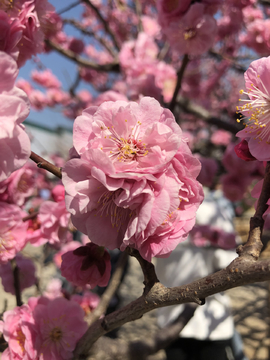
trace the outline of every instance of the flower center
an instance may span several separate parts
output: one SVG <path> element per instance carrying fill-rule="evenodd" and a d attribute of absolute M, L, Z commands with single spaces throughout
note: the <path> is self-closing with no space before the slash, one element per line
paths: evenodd
<path fill-rule="evenodd" d="M 131 217 L 132 213 L 133 212 L 129 210 L 124 208 L 119 207 L 115 204 L 114 199 L 118 196 L 121 191 L 122 190 L 118 190 L 114 192 L 109 191 L 105 191 L 100 197 L 98 201 L 99 206 L 96 210 L 96 212 L 95 216 L 100 215 L 101 217 L 105 215 L 105 217 L 106 217 L 110 216 L 111 220 L 112 227 L 114 228 L 116 227 L 119 232 L 120 227 L 124 224 L 128 216 L 128 212 L 130 212 L 129 217 Z"/>
<path fill-rule="evenodd" d="M 18 191 L 23 193 L 27 192 L 28 188 L 29 188 L 27 180 L 28 176 L 25 174 L 23 174 L 20 179 L 18 183 L 17 188 Z"/>
<path fill-rule="evenodd" d="M 7 232 L 3 234 L 0 234 L 0 253 L 3 252 L 4 252 L 8 249 L 12 247 L 14 238 L 11 233 L 10 231 Z"/>
<path fill-rule="evenodd" d="M 114 160 L 117 160 L 121 162 L 126 162 L 135 161 L 139 159 L 139 157 L 145 156 L 148 154 L 148 150 L 146 150 L 146 144 L 142 143 L 142 139 L 138 139 L 139 133 L 139 127 L 142 123 L 138 121 L 136 125 L 130 129 L 130 133 L 125 137 L 123 137 L 117 133 L 113 126 L 109 127 L 105 127 L 101 126 L 102 133 L 104 141 L 101 150 L 108 152 L 108 156 Z M 127 120 L 124 121 L 127 122 Z"/>
<path fill-rule="evenodd" d="M 50 331 L 49 336 L 50 340 L 54 341 L 52 342 L 56 342 L 60 340 L 61 340 L 61 339 L 63 335 L 61 328 L 57 327 L 54 328 Z"/>
<path fill-rule="evenodd" d="M 194 37 L 195 37 L 196 33 L 196 30 L 191 28 L 190 29 L 186 29 L 184 32 L 184 38 L 185 40 L 189 40 Z"/>
<path fill-rule="evenodd" d="M 236 122 L 244 121 L 247 129 L 250 133 L 254 133 L 255 137 L 254 139 L 258 139 L 259 142 L 264 141 L 268 144 L 270 144 L 270 130 L 268 125 L 270 118 L 270 96 L 268 91 L 258 75 L 259 80 L 264 90 L 263 92 L 257 87 L 252 84 L 248 92 L 243 91 L 245 90 L 240 90 L 240 94 L 244 94 L 248 95 L 250 99 L 239 99 L 239 101 L 246 103 L 236 107 L 237 111 L 236 114 L 241 113 Z"/>
<path fill-rule="evenodd" d="M 24 345 L 25 343 L 25 336 L 20 328 L 19 330 L 18 328 L 17 332 L 17 336 L 16 338 L 20 347 L 22 351 L 23 354 L 25 351 Z"/>

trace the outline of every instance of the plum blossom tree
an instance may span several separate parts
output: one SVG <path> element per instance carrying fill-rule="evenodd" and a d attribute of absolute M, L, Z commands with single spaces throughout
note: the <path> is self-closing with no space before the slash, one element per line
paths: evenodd
<path fill-rule="evenodd" d="M 269 149 L 270 59 L 269 10 L 265 4 L 250 0 L 237 1 L 127 0 L 116 1 L 94 0 L 77 1 L 58 12 L 48 0 L 1 0 L 0 6 L 0 274 L 5 290 L 16 295 L 17 307 L 3 312 L 0 324 L 3 346 L 2 359 L 86 359 L 97 340 L 105 347 L 104 334 L 159 307 L 187 303 L 203 304 L 208 296 L 237 286 L 270 279 L 270 261 L 259 259 L 262 248 L 262 231 L 270 210 L 270 153 Z M 239 215 L 251 206 L 249 193 L 257 201 L 255 214 L 250 221 L 250 229 L 247 242 L 237 248 L 238 257 L 226 268 L 185 286 L 167 288 L 159 282 L 152 261 L 154 257 L 169 257 L 172 251 L 192 233 L 195 242 L 225 248 L 236 247 L 235 235 L 210 226 L 195 226 L 196 211 L 203 200 L 203 185 L 210 188 L 221 187 L 225 196 L 233 202 Z M 23 123 L 31 110 L 41 111 L 46 108 L 56 109 L 73 122 L 73 146 L 63 159 L 56 155 L 49 161 L 31 151 L 30 140 Z M 144 276 L 144 292 L 138 299 L 110 314 L 105 313 L 118 286 L 128 255 L 138 260 Z M 49 57 L 52 52 L 75 63 L 74 81 L 68 89 L 51 69 L 37 66 L 32 72 L 29 80 L 17 78 L 19 69 L 32 57 L 44 52 Z M 33 263 L 22 255 L 27 244 L 42 248 L 48 259 L 52 259 L 65 280 L 55 279 L 43 290 L 38 284 Z M 142 359 L 165 346 L 176 337 L 194 313 L 194 309 L 187 308 L 174 327 L 169 327 L 165 336 L 156 335 L 141 345 L 138 357 Z M 112 359 L 116 346 L 118 356 L 135 360 L 134 343 L 121 348 L 109 341 Z M 21 291 L 35 283 L 39 294 L 22 302 Z M 115 272 L 111 275 L 110 251 L 118 249 L 122 252 Z M 81 9 L 80 18 L 66 17 L 75 6 Z M 101 299 L 95 292 L 97 286 L 107 287 Z M 81 36 L 68 35 L 67 27 L 75 29 Z M 49 195 L 44 199 L 44 188 Z"/>

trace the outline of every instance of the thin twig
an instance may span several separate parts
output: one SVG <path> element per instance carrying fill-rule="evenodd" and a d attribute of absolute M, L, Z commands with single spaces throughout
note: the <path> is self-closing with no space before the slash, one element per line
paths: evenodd
<path fill-rule="evenodd" d="M 73 97 L 77 96 L 75 94 L 75 92 L 76 90 L 79 85 L 81 80 L 80 74 L 78 71 L 74 82 L 71 86 L 69 90 L 70 95 Z"/>
<path fill-rule="evenodd" d="M 128 255 L 127 253 L 123 252 L 120 256 L 116 265 L 116 268 L 112 276 L 109 284 L 107 288 L 103 294 L 100 302 L 96 309 L 92 312 L 88 318 L 86 319 L 89 325 L 93 323 L 95 321 L 100 318 L 100 316 L 104 314 L 109 305 L 111 299 L 115 293 L 118 287 L 121 280 L 122 275 L 127 261 Z"/>
<path fill-rule="evenodd" d="M 102 71 L 106 72 L 110 71 L 115 72 L 119 72 L 120 69 L 118 61 L 113 61 L 112 63 L 104 64 L 98 64 L 90 61 L 78 55 L 72 51 L 68 49 L 64 49 L 60 46 L 54 42 L 48 39 L 45 40 L 46 45 L 53 49 L 64 56 L 73 61 L 77 64 L 84 67 L 94 69 L 98 71 Z"/>
<path fill-rule="evenodd" d="M 21 298 L 20 282 L 19 273 L 19 269 L 16 263 L 16 262 L 15 258 L 10 261 L 12 268 L 13 273 L 14 287 L 15 291 L 16 301 L 17 306 L 21 306 L 23 304 Z"/>
<path fill-rule="evenodd" d="M 72 25 L 80 31 L 85 35 L 93 37 L 111 54 L 113 58 L 116 58 L 117 55 L 115 51 L 109 45 L 105 38 L 97 35 L 95 32 L 87 30 L 84 26 L 80 23 L 73 19 L 64 19 L 63 21 L 64 23 Z"/>
<path fill-rule="evenodd" d="M 186 98 L 184 98 L 180 96 L 177 100 L 177 105 L 179 105 L 184 112 L 192 114 L 210 124 L 217 126 L 218 128 L 223 129 L 232 133 L 233 134 L 235 134 L 243 128 L 243 126 L 238 124 L 237 122 L 233 123 L 221 120 L 218 118 L 211 116 L 211 115 L 208 110 Z"/>
<path fill-rule="evenodd" d="M 176 103 L 178 94 L 181 88 L 182 81 L 184 73 L 189 61 L 189 56 L 186 54 L 183 59 L 181 67 L 177 73 L 177 81 L 172 99 L 169 106 L 169 108 L 173 113 Z"/>
<path fill-rule="evenodd" d="M 39 213 L 39 211 L 33 211 L 33 212 L 23 218 L 22 219 L 23 222 L 27 221 L 36 217 Z"/>
<path fill-rule="evenodd" d="M 110 36 L 113 42 L 113 43 L 117 50 L 120 50 L 120 47 L 115 37 L 115 36 L 111 30 L 109 26 L 108 21 L 105 20 L 101 14 L 98 8 L 92 4 L 90 0 L 81 0 L 85 3 L 93 10 L 100 21 L 102 23 L 105 30 Z"/>
<path fill-rule="evenodd" d="M 136 16 L 137 14 L 138 22 L 138 32 L 142 32 L 143 30 L 142 22 L 141 18 L 142 14 L 142 9 L 141 2 L 139 0 L 135 0 Z"/>
<path fill-rule="evenodd" d="M 144 295 L 146 295 L 154 285 L 155 283 L 159 282 L 159 281 L 156 274 L 154 265 L 151 263 L 142 258 L 138 250 L 134 249 L 130 247 L 127 247 L 125 251 L 131 256 L 135 257 L 138 261 L 142 269 L 144 276 L 144 282 L 145 287 L 144 291 Z"/>
<path fill-rule="evenodd" d="M 59 168 L 54 165 L 43 158 L 32 151 L 30 157 L 30 159 L 34 161 L 36 163 L 38 167 L 46 170 L 50 172 L 56 176 L 61 179 L 62 177 L 62 175 L 61 168 Z"/>
<path fill-rule="evenodd" d="M 77 1 L 73 3 L 59 11 L 58 10 L 58 15 L 64 14 L 63 13 L 68 11 L 70 10 L 81 3 L 81 1 Z"/>

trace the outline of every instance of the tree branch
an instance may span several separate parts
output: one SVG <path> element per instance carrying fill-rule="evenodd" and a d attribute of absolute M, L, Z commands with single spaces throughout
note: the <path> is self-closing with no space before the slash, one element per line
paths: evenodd
<path fill-rule="evenodd" d="M 46 45 L 53 49 L 59 53 L 73 61 L 79 65 L 85 67 L 94 69 L 98 71 L 102 71 L 106 72 L 110 71 L 115 72 L 119 72 L 119 63 L 116 61 L 111 63 L 105 64 L 97 64 L 86 59 L 78 55 L 72 51 L 67 49 L 64 49 L 60 46 L 52 41 L 48 39 L 45 40 Z"/>
<path fill-rule="evenodd" d="M 267 162 L 263 184 L 261 193 L 258 202 L 255 214 L 250 220 L 250 229 L 248 239 L 245 245 L 238 247 L 237 251 L 240 257 L 252 257 L 256 260 L 258 259 L 263 246 L 263 244 L 261 240 L 264 223 L 263 215 L 265 211 L 266 211 L 268 207 L 267 202 L 270 197 L 270 162 Z"/>
<path fill-rule="evenodd" d="M 219 128 L 223 129 L 232 133 L 235 134 L 239 131 L 242 130 L 243 126 L 241 125 L 239 126 L 235 121 L 235 124 L 224 121 L 212 116 L 211 115 L 206 109 L 199 105 L 192 102 L 188 99 L 182 97 L 178 97 L 177 102 L 177 103 L 181 108 L 184 111 L 188 113 L 192 114 L 210 124 L 215 125 Z"/>
<path fill-rule="evenodd" d="M 85 27 L 81 25 L 82 24 L 72 19 L 64 19 L 63 22 L 67 24 L 71 24 L 72 25 L 79 30 L 85 35 L 93 37 L 102 45 L 103 45 L 106 50 L 111 54 L 113 58 L 116 58 L 117 55 L 115 51 L 109 45 L 106 41 L 104 37 L 100 37 L 95 33 L 86 29 L 85 28 Z"/>
<path fill-rule="evenodd" d="M 124 252 L 120 254 L 120 256 L 118 261 L 116 265 L 116 268 L 113 274 L 109 284 L 102 296 L 99 304 L 97 307 L 90 315 L 87 319 L 88 324 L 91 324 L 98 319 L 105 313 L 108 306 L 112 297 L 116 291 L 119 285 L 128 256 L 128 254 Z"/>
<path fill-rule="evenodd" d="M 131 256 L 135 257 L 138 261 L 142 269 L 144 276 L 144 286 L 145 284 L 144 294 L 147 294 L 149 290 L 153 287 L 155 283 L 159 282 L 159 281 L 156 274 L 154 265 L 151 263 L 142 258 L 138 250 L 134 249 L 130 247 L 127 247 L 125 251 Z"/>
<path fill-rule="evenodd" d="M 127 342 L 121 339 L 112 339 L 104 336 L 99 339 L 92 348 L 90 354 L 90 358 L 95 358 L 98 353 L 98 358 L 102 358 L 106 356 L 107 360 L 116 360 L 120 359 L 131 360 L 146 360 L 148 356 L 156 353 L 160 350 L 165 348 L 173 341 L 178 338 L 179 334 L 192 317 L 197 307 L 187 303 L 184 310 L 175 321 L 162 329 L 158 330 L 155 334 L 149 334 L 149 337 L 140 339 L 141 340 Z"/>
<path fill-rule="evenodd" d="M 185 54 L 183 59 L 181 67 L 177 73 L 177 81 L 173 96 L 171 102 L 169 106 L 169 108 L 173 113 L 176 103 L 178 94 L 181 88 L 182 81 L 184 73 L 189 61 L 189 58 L 187 54 Z"/>
<path fill-rule="evenodd" d="M 21 306 L 23 304 L 21 298 L 20 281 L 19 275 L 19 271 L 20 271 L 16 263 L 16 262 L 15 258 L 10 261 L 13 273 L 14 285 L 16 300 L 16 302 L 17 306 Z"/>
<path fill-rule="evenodd" d="M 50 172 L 56 176 L 61 179 L 62 177 L 62 175 L 61 168 L 59 168 L 54 165 L 43 158 L 32 151 L 30 157 L 30 159 L 34 161 L 36 163 L 38 167 L 46 170 Z"/>
<path fill-rule="evenodd" d="M 109 26 L 108 21 L 105 20 L 101 14 L 98 8 L 92 4 L 90 0 L 81 0 L 90 7 L 95 13 L 97 17 L 103 25 L 103 26 L 105 30 L 110 36 L 113 42 L 113 43 L 117 50 L 120 50 L 120 47 L 114 35 Z"/>

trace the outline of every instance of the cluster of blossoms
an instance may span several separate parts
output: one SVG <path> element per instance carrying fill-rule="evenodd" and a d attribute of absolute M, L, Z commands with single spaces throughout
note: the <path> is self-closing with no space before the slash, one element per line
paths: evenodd
<path fill-rule="evenodd" d="M 128 246 L 136 248 L 145 259 L 150 261 L 152 257 L 168 257 L 177 244 L 186 238 L 195 222 L 195 213 L 203 198 L 202 186 L 197 182 L 196 178 L 200 171 L 200 163 L 192 154 L 173 115 L 169 110 L 162 108 L 154 98 L 144 97 L 139 103 L 119 101 L 103 103 L 100 107 L 89 107 L 75 120 L 73 141 L 75 157 L 67 162 L 63 169 L 63 181 L 66 192 L 66 205 L 71 214 L 71 220 L 78 229 L 89 236 L 93 243 L 112 249 L 119 248 L 123 250 Z"/>
<path fill-rule="evenodd" d="M 44 47 L 43 42 L 44 38 L 44 34 L 50 22 L 49 18 L 54 11 L 54 7 L 45 0 L 32 0 L 28 1 L 22 0 L 2 0 L 0 3 L 1 38 L 0 46 L 0 50 L 10 54 L 16 61 L 19 68 L 29 59 L 34 55 L 43 51 Z"/>
<path fill-rule="evenodd" d="M 41 298 L 30 298 L 27 304 L 21 306 L 5 312 L 3 316 L 3 321 L 0 322 L 0 330 L 9 346 L 2 354 L 2 360 L 15 359 L 36 360 L 40 359 L 47 360 L 56 359 L 63 360 L 72 359 L 72 353 L 75 348 L 76 344 L 85 332 L 87 328 L 87 324 L 84 320 L 84 311 L 76 301 L 70 301 L 62 297 L 51 300 L 42 296 Z"/>

